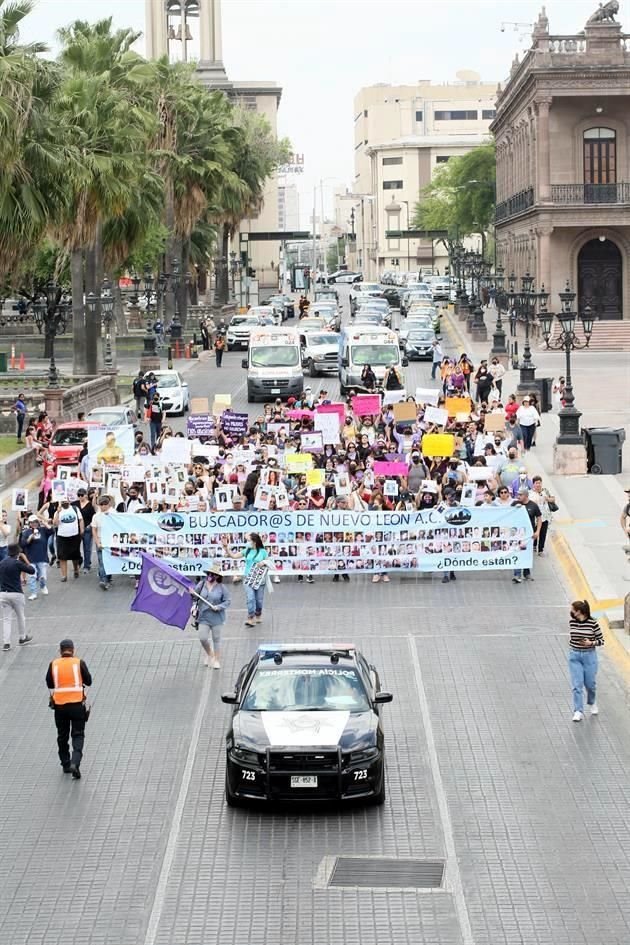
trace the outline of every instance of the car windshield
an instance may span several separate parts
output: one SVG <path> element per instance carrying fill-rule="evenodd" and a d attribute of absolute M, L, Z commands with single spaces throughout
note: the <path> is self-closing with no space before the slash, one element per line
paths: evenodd
<path fill-rule="evenodd" d="M 360 344 L 352 347 L 352 360 L 355 365 L 359 366 L 368 364 L 372 366 L 388 366 L 392 364 L 397 364 L 399 360 L 399 351 L 398 346 L 382 344 Z"/>
<path fill-rule="evenodd" d="M 320 334 L 308 333 L 308 346 L 327 346 L 338 345 L 339 341 L 339 337 L 333 333 Z"/>
<path fill-rule="evenodd" d="M 97 411 L 90 411 L 88 418 L 89 420 L 108 425 L 124 424 L 126 422 L 124 412 L 113 412 L 105 411 L 101 412 Z"/>
<path fill-rule="evenodd" d="M 180 385 L 179 378 L 175 375 L 163 375 L 161 376 L 157 376 L 157 384 L 159 389 L 179 387 Z"/>
<path fill-rule="evenodd" d="M 361 292 L 373 292 L 375 291 L 380 292 L 382 287 L 378 284 L 373 284 L 363 283 L 361 286 Z"/>
<path fill-rule="evenodd" d="M 284 667 L 260 669 L 254 677 L 241 707 L 244 711 L 346 711 L 363 712 L 370 708 L 364 688 L 355 670 L 332 666 L 320 667 Z"/>
<path fill-rule="evenodd" d="M 52 445 L 62 446 L 69 445 L 82 445 L 87 436 L 87 430 L 84 428 L 68 428 L 66 429 L 58 429 L 54 434 L 51 441 Z"/>
<path fill-rule="evenodd" d="M 409 333 L 409 340 L 415 342 L 423 342 L 427 343 L 432 342 L 434 336 L 433 332 L 420 331 L 413 331 Z"/>
<path fill-rule="evenodd" d="M 291 367 L 296 366 L 299 362 L 299 355 L 296 347 L 287 345 L 269 345 L 265 346 L 259 346 L 251 348 L 250 367 Z"/>

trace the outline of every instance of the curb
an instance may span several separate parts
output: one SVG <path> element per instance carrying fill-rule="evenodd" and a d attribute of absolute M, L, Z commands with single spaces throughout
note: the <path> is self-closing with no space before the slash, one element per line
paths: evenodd
<path fill-rule="evenodd" d="M 583 571 L 564 537 L 558 533 L 552 532 L 550 542 L 555 556 L 563 572 L 566 584 L 577 599 L 587 599 L 592 606 L 597 606 L 597 602 L 591 590 Z M 606 614 L 601 614 L 598 618 L 604 636 L 608 654 L 617 667 L 625 682 L 630 683 L 630 653 L 624 646 L 611 626 L 610 620 Z"/>

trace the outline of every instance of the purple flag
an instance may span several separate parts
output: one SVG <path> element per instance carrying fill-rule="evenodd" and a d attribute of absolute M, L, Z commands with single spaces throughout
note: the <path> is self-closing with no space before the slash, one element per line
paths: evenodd
<path fill-rule="evenodd" d="M 153 616 L 162 623 L 184 629 L 189 619 L 192 602 L 190 591 L 195 587 L 193 582 L 170 566 L 142 552 L 142 568 L 140 580 L 134 599 L 131 604 L 130 610 L 146 613 Z"/>

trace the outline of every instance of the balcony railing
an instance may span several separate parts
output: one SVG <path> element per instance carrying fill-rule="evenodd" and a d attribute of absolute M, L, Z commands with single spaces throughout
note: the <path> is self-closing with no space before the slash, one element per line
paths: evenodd
<path fill-rule="evenodd" d="M 621 182 L 611 184 L 557 184 L 551 186 L 551 200 L 553 204 L 577 206 L 582 205 L 605 204 L 630 205 L 630 182 Z"/>
<path fill-rule="evenodd" d="M 509 198 L 501 203 L 497 204 L 495 212 L 495 220 L 497 223 L 522 213 L 534 205 L 534 194 L 533 187 L 513 195 Z"/>

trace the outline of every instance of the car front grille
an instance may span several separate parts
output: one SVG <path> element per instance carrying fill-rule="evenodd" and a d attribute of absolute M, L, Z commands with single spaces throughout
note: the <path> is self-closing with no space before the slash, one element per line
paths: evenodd
<path fill-rule="evenodd" d="M 262 379 L 262 387 L 266 389 L 277 389 L 288 388 L 290 383 L 288 379 L 272 379 L 274 380 Z"/>
<path fill-rule="evenodd" d="M 299 752 L 293 751 L 289 752 L 269 752 L 269 770 L 271 774 L 296 772 L 315 773 L 324 771 L 337 772 L 341 763 L 338 751 L 327 751 Z"/>

